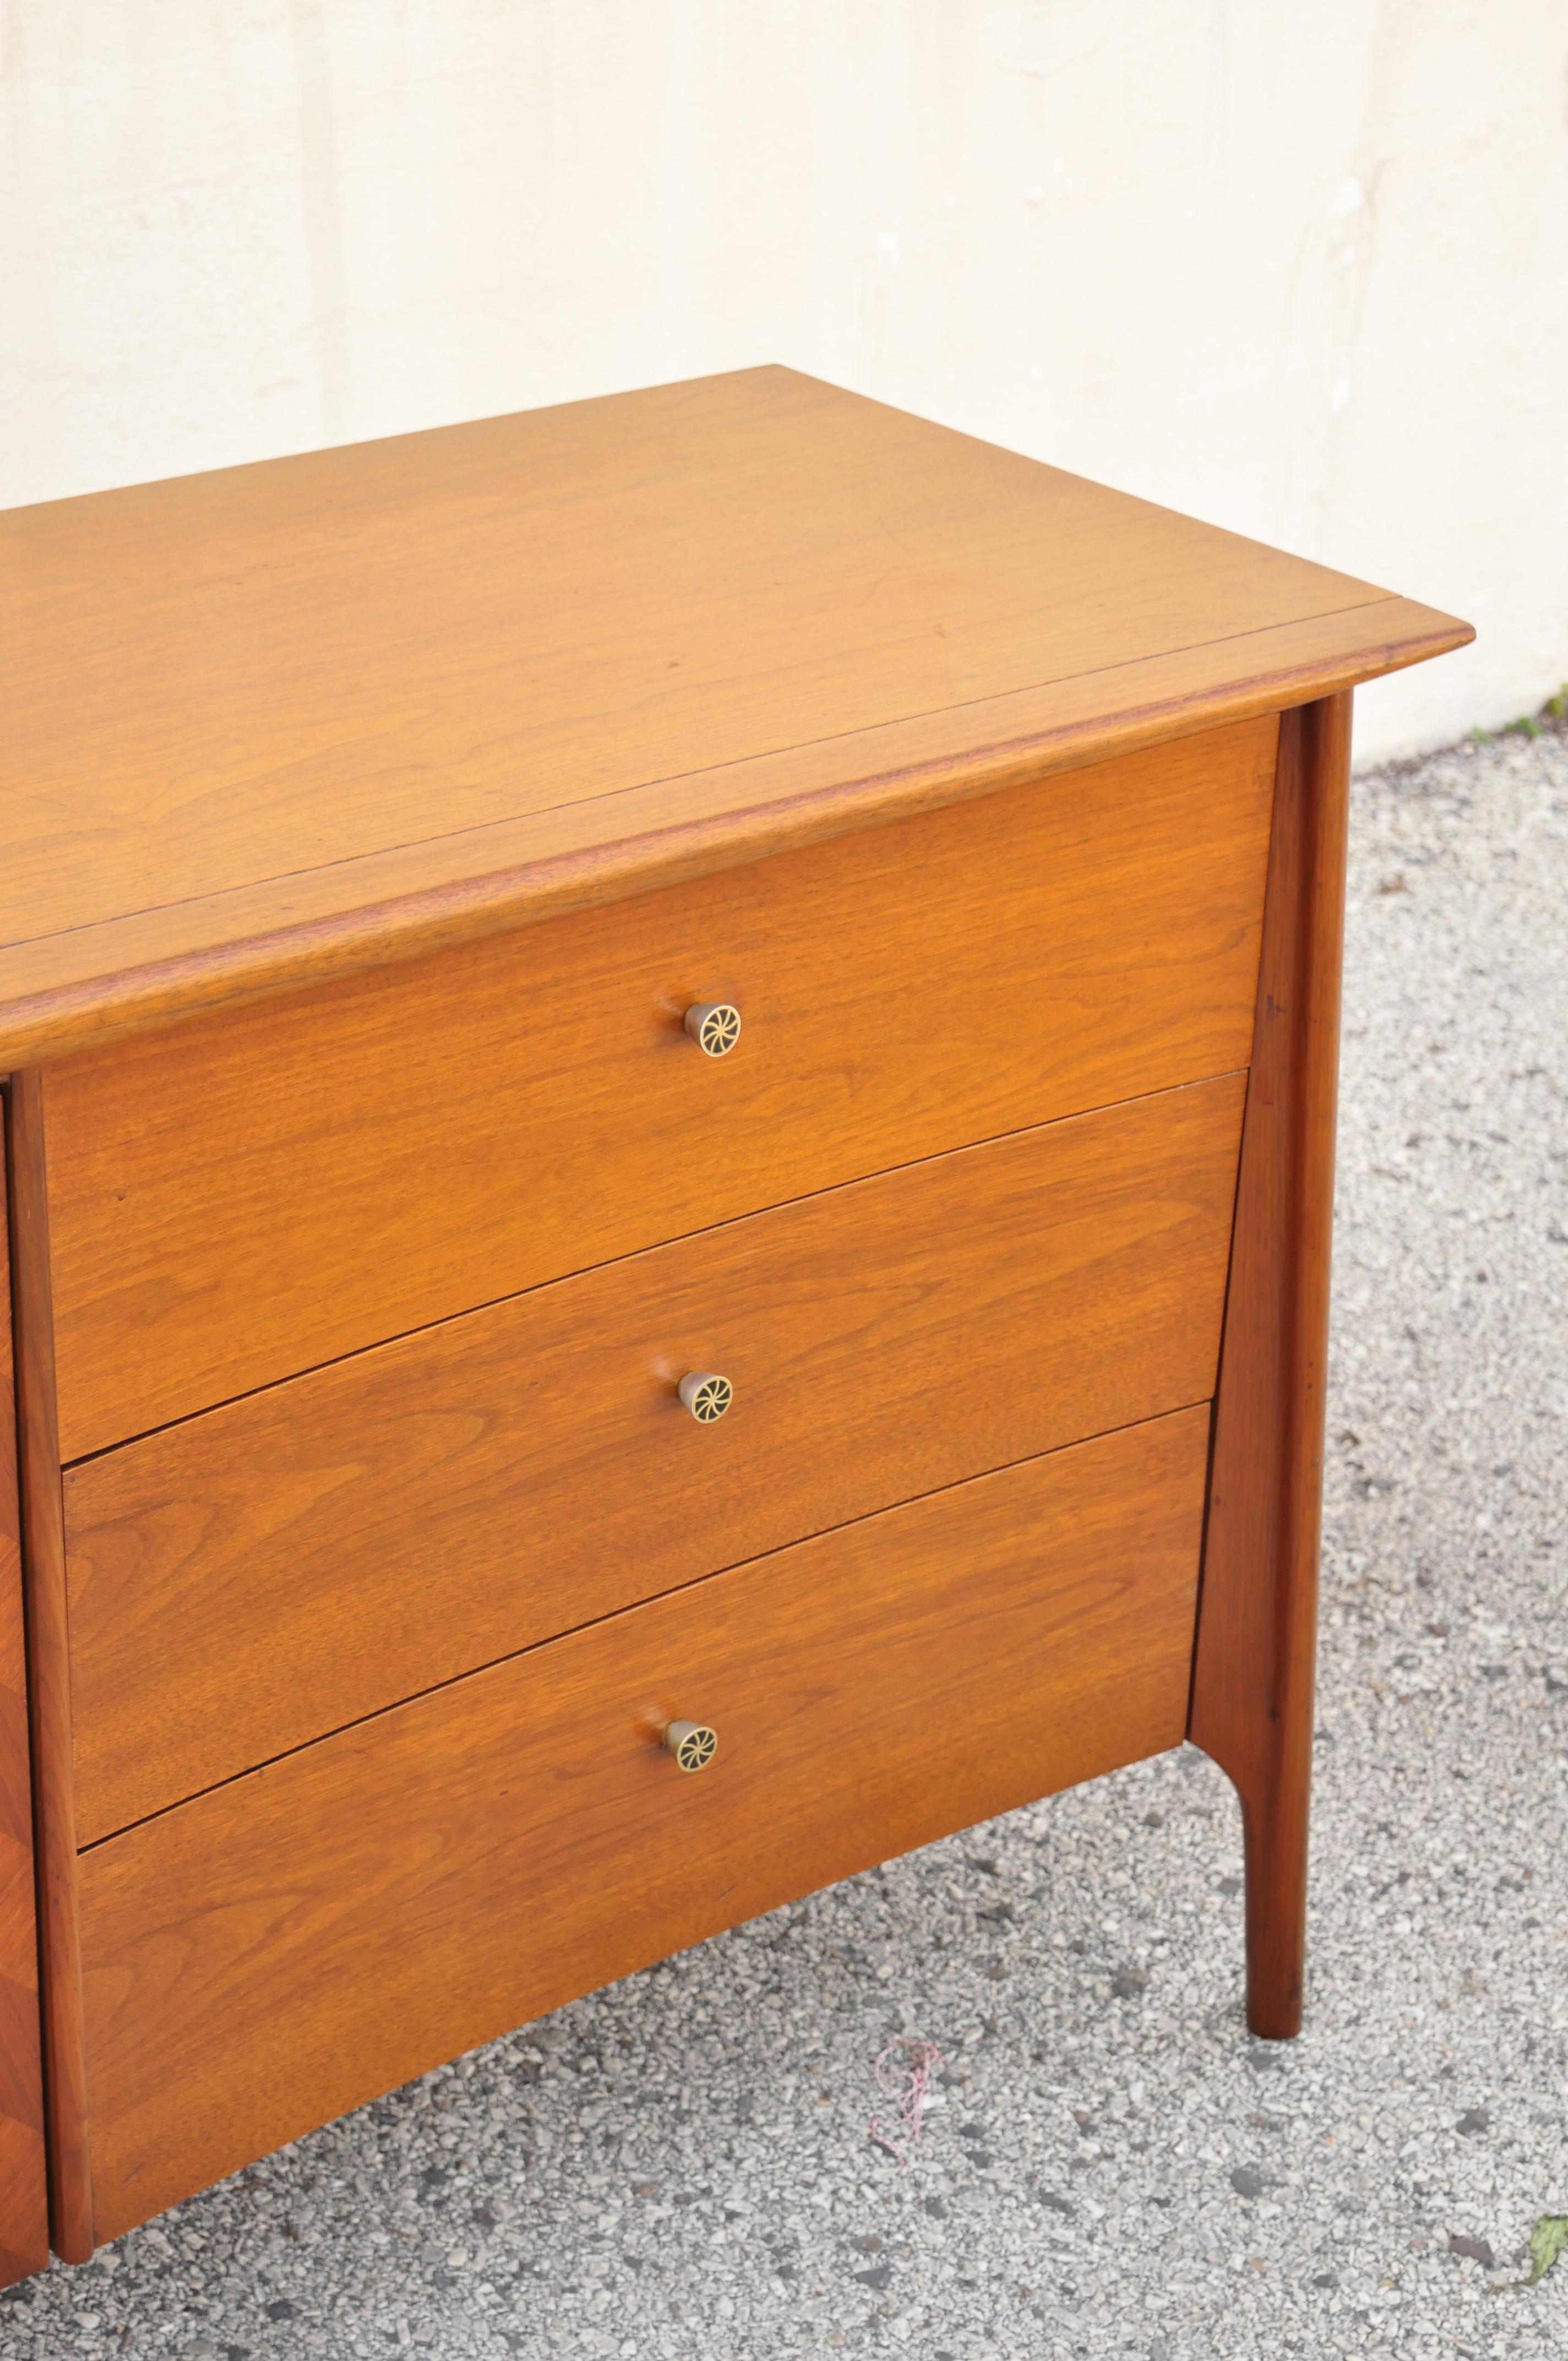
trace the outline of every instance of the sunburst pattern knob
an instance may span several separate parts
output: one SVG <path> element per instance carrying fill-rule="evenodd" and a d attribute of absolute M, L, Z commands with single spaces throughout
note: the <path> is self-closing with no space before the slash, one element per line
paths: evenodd
<path fill-rule="evenodd" d="M 708 1056 L 716 1058 L 728 1054 L 736 1045 L 741 1030 L 741 1019 L 739 1010 L 731 1004 L 699 1004 L 687 1008 L 684 1019 L 685 1028 Z"/>
<path fill-rule="evenodd" d="M 692 1372 L 680 1380 L 677 1389 L 681 1403 L 699 1423 L 712 1423 L 723 1417 L 733 1400 L 733 1388 L 728 1378 L 717 1373 Z"/>
<path fill-rule="evenodd" d="M 683 1773 L 694 1773 L 707 1768 L 714 1760 L 718 1746 L 717 1733 L 709 1727 L 686 1720 L 671 1720 L 664 1729 L 662 1741 Z"/>

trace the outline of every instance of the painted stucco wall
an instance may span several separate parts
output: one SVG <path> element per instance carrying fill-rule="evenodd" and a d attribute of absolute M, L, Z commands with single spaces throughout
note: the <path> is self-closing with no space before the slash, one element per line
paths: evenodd
<path fill-rule="evenodd" d="M 1365 694 L 1359 752 L 1401 752 L 1531 708 L 1568 673 L 1568 12 L 1560 0 L 0 0 L 0 505 L 776 358 L 1464 612 L 1481 629 L 1475 650 Z"/>

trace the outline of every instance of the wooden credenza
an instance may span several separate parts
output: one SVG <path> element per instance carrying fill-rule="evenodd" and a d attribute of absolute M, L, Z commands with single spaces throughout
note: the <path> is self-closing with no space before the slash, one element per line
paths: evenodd
<path fill-rule="evenodd" d="M 895 1852 L 1192 1737 L 1233 1775 L 1245 1811 L 1250 2021 L 1279 2037 L 1299 2025 L 1341 920 L 1352 685 L 1468 639 L 1448 617 L 776 368 L 34 508 L 1 518 L 9 682 L 0 817 L 0 1015 L 16 1405 L 0 1450 L 0 2279 L 71 2258 L 340 2112 L 592 1987 Z"/>

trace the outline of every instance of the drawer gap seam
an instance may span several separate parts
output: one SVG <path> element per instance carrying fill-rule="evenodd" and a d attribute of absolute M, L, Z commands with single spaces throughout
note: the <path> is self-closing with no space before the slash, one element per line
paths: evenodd
<path fill-rule="evenodd" d="M 1145 1419 L 1077 1438 L 1049 1452 L 1035 1454 L 969 1475 L 833 1525 L 795 1536 L 773 1548 L 623 1605 L 484 1662 L 344 1722 L 114 1828 L 77 1850 L 79 1859 L 192 1804 L 358 1728 L 365 1728 L 425 1698 L 454 1689 L 466 1681 L 668 1598 L 701 1590 L 707 1585 L 749 1567 L 760 1567 L 792 1549 L 891 1515 L 1039 1460 L 1049 1459 L 1114 1434 L 1133 1434 L 1194 1410 L 1212 1407 L 1212 1396 L 1206 1395 L 1171 1405 Z"/>
<path fill-rule="evenodd" d="M 1053 1117 L 1044 1124 L 1022 1126 L 815 1190 L 772 1202 L 698 1229 L 685 1231 L 483 1301 L 308 1365 L 109 1443 L 60 1464 L 63 1475 L 247 1401 L 422 1335 L 426 1335 L 546 1290 L 696 1239 L 718 1235 L 746 1222 L 829 1197 L 952 1158 L 1120 1109 L 1175 1097 L 1178 1093 L 1246 1076 L 1251 1069 L 1244 1065 Z"/>

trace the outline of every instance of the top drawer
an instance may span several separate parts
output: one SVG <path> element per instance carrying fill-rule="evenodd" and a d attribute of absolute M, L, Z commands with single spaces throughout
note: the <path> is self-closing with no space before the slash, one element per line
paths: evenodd
<path fill-rule="evenodd" d="M 1277 721 L 1271 716 L 439 954 L 114 1046 L 47 1070 L 45 1090 L 62 1455 L 68 1460 L 375 1342 L 604 1260 L 917 1158 L 1245 1065 L 1250 1047 Z M 733 1000 L 744 1030 L 729 1056 L 707 1058 L 682 1029 L 686 1005 Z"/>

